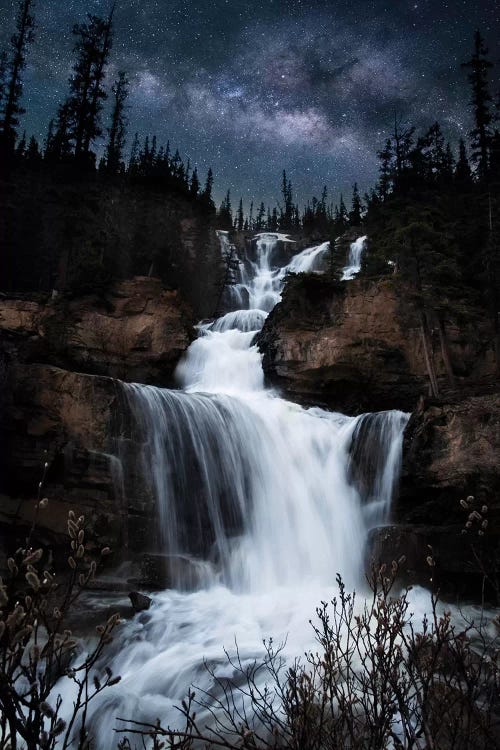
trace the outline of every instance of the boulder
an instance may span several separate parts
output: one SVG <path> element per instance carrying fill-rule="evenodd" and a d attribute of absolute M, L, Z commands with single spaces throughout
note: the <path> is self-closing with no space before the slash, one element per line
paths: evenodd
<path fill-rule="evenodd" d="M 133 610 L 137 613 L 143 611 L 149 610 L 151 606 L 153 600 L 148 596 L 136 591 L 132 591 L 128 595 L 132 605 Z"/>

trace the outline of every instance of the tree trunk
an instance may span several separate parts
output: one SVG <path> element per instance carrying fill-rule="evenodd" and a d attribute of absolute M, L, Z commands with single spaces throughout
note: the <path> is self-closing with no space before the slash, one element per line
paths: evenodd
<path fill-rule="evenodd" d="M 451 361 L 445 326 L 442 320 L 438 319 L 438 329 L 441 351 L 443 361 L 448 377 L 451 387 L 455 389 L 456 382 Z"/>
<path fill-rule="evenodd" d="M 439 398 L 439 390 L 434 365 L 429 331 L 425 313 L 421 313 L 421 330 L 424 353 L 425 360 L 431 388 L 431 395 L 435 398 Z"/>

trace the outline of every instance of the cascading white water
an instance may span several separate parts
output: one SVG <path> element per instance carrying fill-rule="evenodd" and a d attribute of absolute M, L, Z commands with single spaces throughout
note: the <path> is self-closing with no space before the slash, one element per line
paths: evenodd
<path fill-rule="evenodd" d="M 317 603 L 334 595 L 336 574 L 340 572 L 349 586 L 357 586 L 362 579 L 364 544 L 369 527 L 385 521 L 399 475 L 402 435 L 407 416 L 397 411 L 353 418 L 291 403 L 265 387 L 260 354 L 252 340 L 279 299 L 287 272 L 316 271 L 329 243 L 302 251 L 281 267 L 273 260 L 280 241 L 288 239 L 272 233 L 257 236 L 254 260 L 243 259 L 235 285 L 246 306 L 200 326 L 200 334 L 177 369 L 181 392 L 139 385 L 123 385 L 143 448 L 144 479 L 157 501 L 161 544 L 167 554 L 183 554 L 205 560 L 211 572 L 196 591 L 170 590 L 157 595 L 152 609 L 123 626 L 114 650 L 113 671 L 123 676 L 119 688 L 103 692 L 94 717 L 102 747 L 106 747 L 116 715 L 153 721 L 159 715 L 165 725 L 176 721 L 173 706 L 193 682 L 210 691 L 211 678 L 203 668 L 204 659 L 224 664 L 223 646 L 230 648 L 236 638 L 242 659 L 260 657 L 263 637 L 288 638 L 285 653 L 294 658 L 311 645 L 312 634 L 307 623 Z M 220 234 L 224 252 L 228 252 L 228 236 Z"/>
<path fill-rule="evenodd" d="M 362 257 L 365 248 L 367 237 L 363 236 L 358 238 L 352 243 L 351 242 L 348 262 L 343 271 L 342 280 L 350 280 L 360 271 L 361 267 Z"/>

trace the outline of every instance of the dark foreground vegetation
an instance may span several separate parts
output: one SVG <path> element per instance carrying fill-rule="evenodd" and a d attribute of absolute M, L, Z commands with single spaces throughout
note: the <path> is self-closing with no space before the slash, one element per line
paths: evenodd
<path fill-rule="evenodd" d="M 208 693 L 186 685 L 187 697 L 179 706 L 178 727 L 164 727 L 160 716 L 153 724 L 144 724 L 135 717 L 117 717 L 106 747 L 124 750 L 143 748 L 188 750 L 195 747 L 313 750 L 454 749 L 500 747 L 500 619 L 483 607 L 473 620 L 448 611 L 436 592 L 429 596 L 429 613 L 421 623 L 412 615 L 410 590 L 397 591 L 396 582 L 405 564 L 405 557 L 388 565 L 372 565 L 367 597 L 348 592 L 338 576 L 338 595 L 330 602 L 321 602 L 311 623 L 317 647 L 289 664 L 282 657 L 283 644 L 265 643 L 266 657 L 248 665 L 237 652 L 225 655 L 235 677 L 219 678 L 209 662 L 205 665 L 213 680 L 213 690 Z M 46 750 L 71 748 L 100 750 L 93 738 L 91 717 L 94 698 L 121 679 L 107 667 L 107 647 L 121 623 L 118 613 L 99 626 L 92 641 L 84 644 L 69 628 L 79 596 L 95 575 L 101 559 L 109 553 L 107 547 L 96 553 L 86 542 L 84 517 L 68 516 L 69 549 L 66 563 L 55 566 L 49 549 L 37 545 L 37 518 L 50 510 L 41 482 L 35 519 L 23 545 L 8 560 L 8 576 L 0 584 L 0 748 Z M 486 534 L 488 507 L 474 508 L 474 497 L 461 501 L 464 514 L 463 542 L 473 540 L 473 559 L 492 597 L 499 598 L 498 580 L 477 543 Z M 72 707 L 62 706 L 61 681 L 69 680 L 75 685 Z M 435 573 L 435 561 L 431 549 L 427 558 L 431 589 Z"/>

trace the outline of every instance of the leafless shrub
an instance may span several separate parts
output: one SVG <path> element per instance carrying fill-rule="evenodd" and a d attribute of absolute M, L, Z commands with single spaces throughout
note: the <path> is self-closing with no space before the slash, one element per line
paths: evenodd
<path fill-rule="evenodd" d="M 132 750 L 131 738 L 139 739 L 142 747 L 188 750 L 192 748 L 319 750 L 424 750 L 491 749 L 500 745 L 500 675 L 498 635 L 486 634 L 485 622 L 457 627 L 446 610 L 440 615 L 437 595 L 431 597 L 431 614 L 417 627 L 411 612 L 410 592 L 393 593 L 399 563 L 394 562 L 388 570 L 383 565 L 371 577 L 372 596 L 360 606 L 338 577 L 338 596 L 329 603 L 323 602 L 317 610 L 317 620 L 312 623 L 318 647 L 290 666 L 285 663 L 281 647 L 267 642 L 265 659 L 244 664 L 237 649 L 235 656 L 225 655 L 236 676 L 230 680 L 219 676 L 207 665 L 214 687 L 210 692 L 190 692 L 187 700 L 179 708 L 185 729 L 163 728 L 160 721 L 151 725 L 129 722 L 119 731 L 127 735 L 118 746 L 123 750 Z"/>
<path fill-rule="evenodd" d="M 45 551 L 35 545 L 37 519 L 50 502 L 42 496 L 43 479 L 40 484 L 34 521 L 25 543 L 8 561 L 8 576 L 0 580 L 0 750 L 45 750 L 75 748 L 82 750 L 91 746 L 87 720 L 89 702 L 107 687 L 120 681 L 106 668 L 103 675 L 94 672 L 119 618 L 116 614 L 98 629 L 95 643 L 88 653 L 79 655 L 79 643 L 66 624 L 78 598 L 96 572 L 97 561 L 88 557 L 85 542 L 85 520 L 70 511 L 67 524 L 70 544 L 66 573 L 56 575 Z M 62 717 L 62 697 L 53 689 L 60 678 L 70 680 L 76 688 L 71 711 L 65 711 L 66 721 Z"/>

